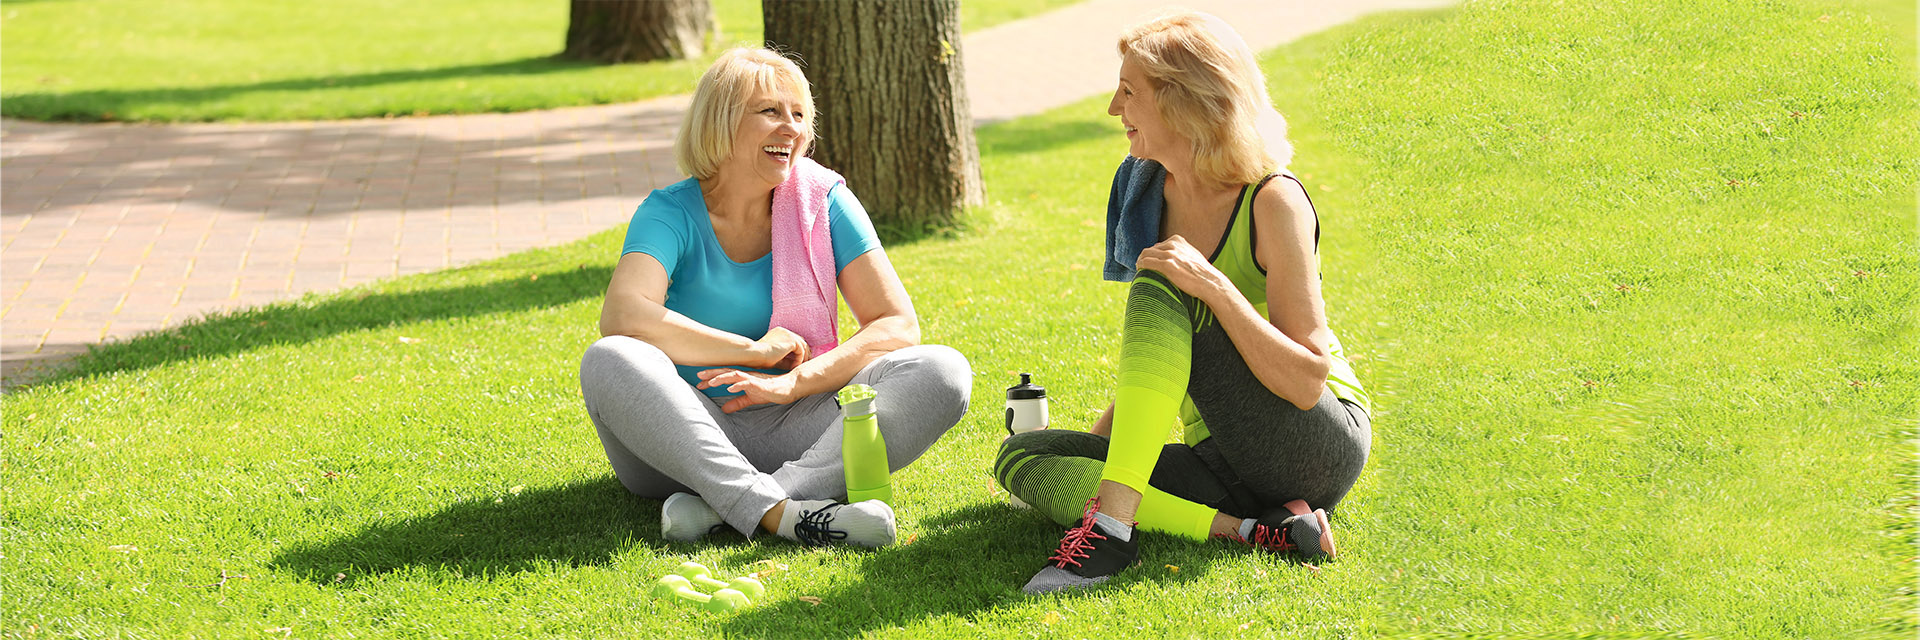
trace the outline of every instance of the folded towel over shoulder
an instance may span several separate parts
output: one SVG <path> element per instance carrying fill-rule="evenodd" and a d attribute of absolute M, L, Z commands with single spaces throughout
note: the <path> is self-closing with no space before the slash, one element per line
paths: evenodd
<path fill-rule="evenodd" d="M 834 186 L 844 183 L 844 177 L 808 158 L 795 158 L 789 178 L 773 190 L 771 223 L 772 314 L 768 328 L 785 327 L 806 340 L 815 357 L 837 346 L 837 274 L 830 230 L 828 195 Z"/>
<path fill-rule="evenodd" d="M 1104 280 L 1128 282 L 1135 278 L 1139 253 L 1158 242 L 1161 223 L 1165 208 L 1164 191 L 1166 171 L 1159 163 L 1129 156 L 1122 161 L 1112 183 L 1106 217 L 1106 253 L 1103 271 Z"/>

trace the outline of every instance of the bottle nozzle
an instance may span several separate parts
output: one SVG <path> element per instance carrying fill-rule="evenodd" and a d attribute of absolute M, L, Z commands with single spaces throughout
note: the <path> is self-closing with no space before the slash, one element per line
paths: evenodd
<path fill-rule="evenodd" d="M 875 413 L 872 403 L 877 394 L 870 386 L 862 384 L 855 384 L 842 388 L 835 396 L 835 400 L 841 409 L 843 417 L 863 416 Z"/>

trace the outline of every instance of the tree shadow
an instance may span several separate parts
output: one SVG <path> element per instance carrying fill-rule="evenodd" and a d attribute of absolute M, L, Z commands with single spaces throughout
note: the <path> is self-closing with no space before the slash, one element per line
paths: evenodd
<path fill-rule="evenodd" d="M 136 107 L 167 104 L 190 105 L 222 100 L 254 92 L 349 89 L 401 83 L 490 76 L 532 76 L 600 67 L 605 65 L 544 56 L 490 63 L 451 66 L 431 69 L 401 70 L 319 77 L 297 78 L 250 83 L 178 88 L 113 89 L 67 92 L 24 92 L 8 96 L 5 114 L 11 117 L 31 113 L 36 120 L 83 122 L 96 122 L 111 119 L 100 117 L 102 113 L 131 113 Z"/>
<path fill-rule="evenodd" d="M 556 306 L 603 294 L 613 270 L 608 265 L 583 265 L 537 272 L 531 277 L 517 277 L 474 284 L 417 289 L 386 293 L 333 294 L 319 300 L 283 302 L 200 318 L 175 328 L 93 346 L 69 365 L 50 371 L 47 377 L 30 383 L 35 386 L 108 373 L 145 369 L 193 358 L 220 357 L 270 346 L 302 344 L 344 333 L 401 324 Z M 441 273 L 457 273 L 487 268 L 480 265 Z"/>
<path fill-rule="evenodd" d="M 769 603 L 736 614 L 721 626 L 728 637 L 793 636 L 847 636 L 907 624 L 920 619 L 947 615 L 965 617 L 987 609 L 1031 600 L 1019 590 L 1059 542 L 1061 528 L 1036 514 L 1001 504 L 975 504 L 931 517 L 922 524 L 929 532 L 912 542 L 865 553 L 852 573 L 858 580 L 839 584 L 820 593 L 782 593 L 778 582 L 771 585 Z M 1204 575 L 1217 549 L 1150 533 L 1140 541 L 1142 562 L 1104 586 L 1088 593 L 1046 597 L 1098 597 L 1100 593 L 1145 582 L 1194 580 Z M 727 566 L 743 566 L 772 555 L 770 549 L 752 548 L 728 560 Z M 1185 563 L 1187 570 L 1172 574 L 1162 568 L 1161 561 Z M 817 603 L 799 599 L 800 595 L 819 599 Z"/>
<path fill-rule="evenodd" d="M 541 569 L 556 563 L 572 567 L 608 564 L 612 557 L 634 545 L 634 532 L 648 530 L 649 503 L 633 499 L 611 474 L 595 478 L 520 492 L 497 503 L 483 499 L 457 503 L 437 513 L 376 525 L 349 535 L 322 542 L 297 544 L 280 552 L 269 562 L 270 566 L 318 583 L 331 584 L 339 573 L 355 579 L 415 567 L 440 567 L 468 576 L 490 576 Z"/>

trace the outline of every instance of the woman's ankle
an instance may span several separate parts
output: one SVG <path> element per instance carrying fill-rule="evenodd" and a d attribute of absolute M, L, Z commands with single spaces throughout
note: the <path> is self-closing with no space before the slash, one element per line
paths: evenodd
<path fill-rule="evenodd" d="M 760 528 L 768 533 L 778 535 L 783 516 L 789 500 L 782 500 L 767 511 L 760 520 Z"/>
<path fill-rule="evenodd" d="M 1216 513 L 1209 529 L 1209 537 L 1238 537 L 1244 522 L 1241 518 L 1234 517 L 1223 513 Z"/>
<path fill-rule="evenodd" d="M 1142 494 L 1130 487 L 1110 480 L 1101 480 L 1096 496 L 1099 501 L 1098 511 L 1123 522 L 1131 523 L 1135 520 L 1142 498 Z"/>

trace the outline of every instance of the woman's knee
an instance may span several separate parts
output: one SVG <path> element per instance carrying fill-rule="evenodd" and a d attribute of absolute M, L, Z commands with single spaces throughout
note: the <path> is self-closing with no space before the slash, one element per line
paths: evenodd
<path fill-rule="evenodd" d="M 628 336 L 615 335 L 601 338 L 588 347 L 582 358 L 582 366 L 583 372 L 589 369 L 600 369 L 629 366 L 628 363 L 664 360 L 671 362 L 659 348 L 647 342 Z"/>
<path fill-rule="evenodd" d="M 1041 429 L 1016 434 L 1004 440 L 996 457 L 996 468 L 1003 461 L 1018 456 L 1032 455 L 1081 457 L 1105 460 L 1109 441 L 1104 437 L 1086 432 L 1068 429 Z"/>
<path fill-rule="evenodd" d="M 902 377 L 900 388 L 913 396 L 911 406 L 928 408 L 936 413 L 942 423 L 950 427 L 961 419 L 969 406 L 972 388 L 972 374 L 969 361 L 959 351 L 944 345 L 919 345 L 895 351 L 887 357 L 895 360 L 895 365 L 887 373 L 887 378 Z"/>
<path fill-rule="evenodd" d="M 621 388 L 630 388 L 633 378 L 644 376 L 648 369 L 672 372 L 672 362 L 660 349 L 646 342 L 626 336 L 606 336 L 590 345 L 582 357 L 580 376 L 583 393 L 591 396 L 595 389 L 604 387 Z"/>

